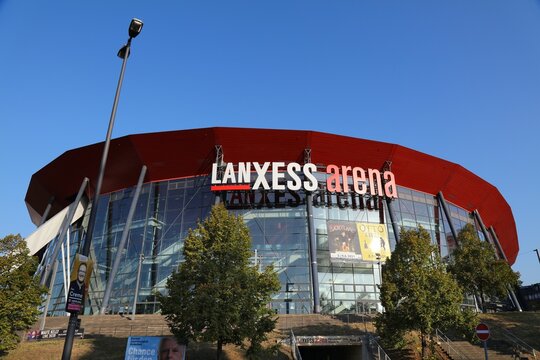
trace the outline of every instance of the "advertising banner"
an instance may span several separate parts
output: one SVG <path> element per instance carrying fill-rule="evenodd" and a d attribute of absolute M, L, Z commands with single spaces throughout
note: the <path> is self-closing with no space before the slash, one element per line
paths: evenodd
<path fill-rule="evenodd" d="M 41 340 L 61 338 L 65 338 L 67 335 L 67 329 L 51 329 L 49 330 L 34 330 L 27 333 L 27 340 L 31 341 L 32 340 Z M 77 337 L 84 338 L 84 328 L 77 328 L 75 331 L 75 336 Z"/>
<path fill-rule="evenodd" d="M 130 336 L 127 343 L 124 360 L 185 360 L 186 345 L 178 343 L 174 337 L 133 336 Z"/>
<path fill-rule="evenodd" d="M 383 261 L 390 257 L 391 253 L 386 225 L 382 224 L 366 223 L 356 223 L 357 230 L 360 243 L 362 258 L 367 261 L 376 261 L 380 260 Z"/>
<path fill-rule="evenodd" d="M 66 312 L 75 313 L 83 312 L 84 306 L 84 301 L 87 292 L 94 262 L 87 257 L 76 253 L 70 278 L 70 282 L 67 296 L 66 307 Z"/>
<path fill-rule="evenodd" d="M 362 260 L 362 256 L 359 243 L 356 224 L 352 222 L 340 221 L 327 221 L 328 239 L 331 262 L 357 262 Z"/>

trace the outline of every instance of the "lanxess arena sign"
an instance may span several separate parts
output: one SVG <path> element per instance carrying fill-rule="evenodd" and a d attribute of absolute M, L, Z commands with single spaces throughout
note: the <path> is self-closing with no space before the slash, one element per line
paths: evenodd
<path fill-rule="evenodd" d="M 296 206 L 306 201 L 298 193 L 303 191 L 314 193 L 314 206 L 326 205 L 331 206 L 333 202 L 329 194 L 336 194 L 338 206 L 343 207 L 363 208 L 364 204 L 363 198 L 377 198 L 381 197 L 398 198 L 394 173 L 390 171 L 381 171 L 374 169 L 358 167 L 330 165 L 325 167 L 326 181 L 319 181 L 314 173 L 320 172 L 315 164 L 309 163 L 302 165 L 298 163 L 270 162 L 261 163 L 255 162 L 240 162 L 236 164 L 228 163 L 221 167 L 214 163 L 212 167 L 211 184 L 211 190 L 225 194 L 234 193 L 228 200 L 223 194 L 225 203 L 232 206 L 246 204 L 257 204 L 267 206 L 275 202 L 276 208 L 280 204 L 292 206 Z M 274 201 L 268 197 L 269 193 L 274 193 Z M 256 194 L 260 194 L 258 199 Z"/>

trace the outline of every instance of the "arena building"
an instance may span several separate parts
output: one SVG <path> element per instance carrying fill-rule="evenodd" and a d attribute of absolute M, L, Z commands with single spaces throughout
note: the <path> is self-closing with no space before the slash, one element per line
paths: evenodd
<path fill-rule="evenodd" d="M 428 230 L 442 257 L 447 257 L 457 245 L 455 236 L 466 223 L 474 224 L 482 238 L 492 243 L 501 256 L 513 265 L 519 250 L 516 228 L 511 209 L 497 188 L 459 165 L 399 145 L 311 131 L 228 128 L 199 129 L 131 135 L 112 140 L 90 248 L 90 257 L 94 262 L 84 314 L 98 313 L 103 306 L 104 293 L 110 293 L 106 312 L 135 311 L 139 313 L 153 313 L 159 310 L 155 293 L 164 291 L 167 279 L 182 260 L 183 241 L 189 229 L 206 216 L 214 203 L 221 202 L 234 213 L 242 215 L 252 234 L 253 263 L 262 267 L 273 263 L 281 282 L 281 289 L 270 305 L 279 313 L 315 313 L 370 312 L 380 310 L 379 289 L 381 266 L 399 239 L 399 229 L 421 226 Z M 51 273 L 45 280 L 53 290 L 45 305 L 48 315 L 65 315 L 65 295 L 74 254 L 80 251 L 87 224 L 104 142 L 67 151 L 32 176 L 25 199 L 32 220 L 40 228 L 26 239 L 31 252 L 41 257 L 40 274 Z M 118 248 L 127 222 L 130 227 L 125 246 Z M 116 258 L 120 262 L 116 271 L 113 265 Z M 133 203 L 132 219 L 127 218 Z"/>

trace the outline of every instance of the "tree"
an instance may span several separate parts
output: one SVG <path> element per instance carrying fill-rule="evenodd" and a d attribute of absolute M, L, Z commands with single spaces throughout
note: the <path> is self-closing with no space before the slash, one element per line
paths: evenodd
<path fill-rule="evenodd" d="M 461 309 L 461 303 L 463 299 L 463 292 L 458 284 L 446 270 L 445 265 L 438 254 L 436 247 L 431 244 L 429 233 L 422 228 L 411 230 L 401 230 L 400 239 L 391 257 L 383 267 L 383 279 L 381 289 L 381 302 L 386 311 L 378 316 L 376 322 L 378 332 L 386 344 L 394 346 L 402 342 L 405 334 L 410 331 L 418 331 L 422 345 L 422 358 L 426 356 L 427 338 L 433 335 L 437 328 L 444 330 L 463 327 L 464 323 L 472 320 L 467 318 Z"/>
<path fill-rule="evenodd" d="M 266 333 L 274 328 L 276 320 L 273 310 L 267 306 L 271 299 L 271 295 L 279 290 L 280 285 L 277 275 L 271 266 L 259 273 L 255 266 L 250 265 L 251 249 L 251 241 L 249 231 L 242 218 L 232 215 L 221 205 L 217 205 L 212 208 L 210 216 L 187 234 L 183 249 L 184 261 L 179 266 L 177 271 L 171 275 L 167 283 L 168 294 L 158 296 L 164 314 L 172 332 L 179 340 L 186 343 L 191 340 L 217 342 L 216 358 L 220 359 L 223 345 L 230 343 L 240 346 L 246 338 L 251 344 L 248 354 L 254 355 L 266 338 Z"/>
<path fill-rule="evenodd" d="M 19 339 L 17 332 L 29 329 L 36 321 L 39 314 L 38 307 L 41 303 L 41 297 L 47 290 L 39 285 L 39 279 L 33 277 L 37 267 L 37 259 L 29 255 L 29 251 L 23 238 L 19 235 L 8 235 L 0 240 L 0 355 L 15 347 Z"/>
<path fill-rule="evenodd" d="M 473 225 L 467 224 L 461 230 L 458 235 L 458 239 L 459 247 L 455 249 L 450 260 L 449 269 L 455 276 L 459 284 L 464 288 L 467 293 L 479 295 L 480 301 L 480 307 L 484 313 L 486 310 L 486 297 L 505 297 L 508 292 L 508 286 L 514 287 L 518 285 L 519 278 L 519 274 L 512 271 L 512 270 L 506 261 L 497 259 L 492 245 L 480 239 L 476 230 Z"/>

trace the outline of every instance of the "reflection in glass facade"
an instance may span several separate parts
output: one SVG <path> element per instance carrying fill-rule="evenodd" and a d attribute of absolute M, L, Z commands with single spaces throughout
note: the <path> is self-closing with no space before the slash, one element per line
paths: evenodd
<path fill-rule="evenodd" d="M 280 314 L 313 313 L 313 278 L 309 246 L 315 244 L 320 311 L 328 313 L 382 311 L 378 298 L 382 264 L 380 260 L 338 261 L 331 259 L 328 231 L 328 223 L 356 224 L 360 223 L 381 224 L 387 228 L 389 247 L 394 250 L 395 238 L 386 201 L 378 198 L 367 199 L 363 206 L 352 206 L 338 195 L 325 193 L 320 197 L 314 196 L 311 208 L 303 192 L 253 195 L 232 192 L 220 197 L 234 213 L 242 215 L 252 235 L 253 262 L 262 268 L 272 264 L 279 275 L 281 289 L 270 305 Z M 210 191 L 210 177 L 201 176 L 146 184 L 142 188 L 126 246 L 119 254 L 118 246 L 135 190 L 131 188 L 101 196 L 90 254 L 95 263 L 84 314 L 98 313 L 115 256 L 121 256 L 120 268 L 114 279 L 108 311 L 114 313 L 127 309 L 132 310 L 137 282 L 139 284 L 136 306 L 136 313 L 153 313 L 160 310 L 154 294 L 165 291 L 166 280 L 182 260 L 183 241 L 190 228 L 194 228 L 199 219 L 204 219 L 216 201 L 216 195 Z M 398 198 L 392 201 L 393 216 L 399 228 L 412 228 L 423 226 L 431 235 L 432 241 L 439 249 L 441 256 L 447 257 L 456 245 L 444 214 L 435 196 L 398 186 Z M 70 273 L 63 270 L 69 266 L 60 254 L 54 284 L 48 308 L 48 315 L 63 315 L 65 304 L 64 284 Z M 448 203 L 452 222 L 457 232 L 467 223 L 474 223 L 473 217 L 466 211 Z M 72 227 L 69 238 L 71 258 L 79 250 L 81 229 L 86 228 L 87 216 Z M 317 174 L 319 181 L 324 184 L 326 174 Z M 313 237 L 310 240 L 309 221 L 312 221 Z"/>

